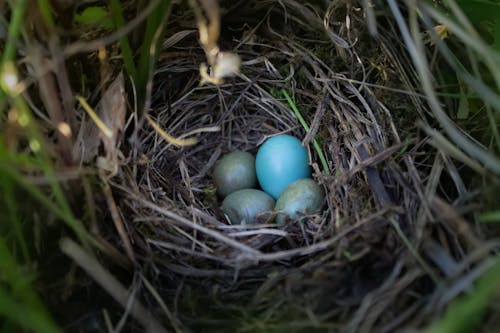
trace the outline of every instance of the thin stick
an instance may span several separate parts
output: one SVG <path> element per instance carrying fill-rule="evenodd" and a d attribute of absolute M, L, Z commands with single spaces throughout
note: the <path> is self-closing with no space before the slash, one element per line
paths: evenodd
<path fill-rule="evenodd" d="M 158 303 L 169 319 L 175 331 L 175 332 L 180 333 L 186 331 L 182 329 L 182 324 L 179 320 L 179 319 L 175 317 L 165 303 L 152 284 L 141 274 L 140 277 L 146 287 L 151 294 Z"/>
<path fill-rule="evenodd" d="M 101 179 L 103 183 L 102 187 L 106 198 L 111 215 L 113 221 L 116 229 L 125 249 L 125 251 L 132 262 L 135 262 L 135 258 L 131 243 L 128 235 L 125 229 L 125 227 L 112 193 L 111 189 L 108 183 L 103 175 L 101 175 Z"/>

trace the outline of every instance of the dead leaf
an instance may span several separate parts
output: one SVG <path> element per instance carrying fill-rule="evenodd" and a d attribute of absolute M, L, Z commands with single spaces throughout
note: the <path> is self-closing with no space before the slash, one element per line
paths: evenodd
<path fill-rule="evenodd" d="M 117 147 L 120 133 L 124 131 L 126 111 L 126 99 L 123 73 L 120 73 L 114 81 L 105 92 L 98 105 L 96 114 L 97 119 L 86 118 L 83 122 L 73 152 L 76 159 L 86 163 L 92 161 L 98 154 L 98 149 L 101 141 L 104 145 L 105 155 L 98 158 L 98 165 L 107 165 L 103 169 L 112 170 L 116 170 L 119 151 Z M 99 127 L 96 122 L 100 125 Z"/>
<path fill-rule="evenodd" d="M 75 161 L 79 161 L 82 163 L 88 163 L 96 157 L 98 153 L 98 149 L 100 142 L 99 133 L 99 129 L 90 117 L 85 117 L 82 121 L 73 149 L 73 156 Z"/>
<path fill-rule="evenodd" d="M 103 142 L 106 153 L 106 158 L 109 160 L 116 160 L 117 155 L 116 146 L 118 138 L 120 132 L 122 132 L 125 125 L 126 104 L 125 95 L 124 80 L 123 73 L 120 73 L 113 83 L 108 87 L 101 100 L 98 110 L 98 114 L 102 121 L 111 131 L 111 136 L 107 136 L 101 131 L 99 132 L 99 136 Z"/>

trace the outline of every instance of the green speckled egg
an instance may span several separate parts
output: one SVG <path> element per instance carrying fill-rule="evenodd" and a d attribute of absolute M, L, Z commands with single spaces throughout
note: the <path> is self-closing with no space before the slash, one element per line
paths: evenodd
<path fill-rule="evenodd" d="M 222 209 L 229 218 L 233 224 L 238 224 L 242 223 L 249 224 L 255 223 L 256 216 L 264 212 L 271 212 L 273 210 L 275 203 L 274 199 L 266 193 L 262 191 L 254 189 L 242 189 L 234 192 L 228 195 L 222 202 Z M 267 217 L 263 216 L 264 220 Z"/>
<path fill-rule="evenodd" d="M 231 193 L 241 189 L 256 187 L 257 181 L 255 167 L 255 159 L 253 155 L 247 152 L 239 151 L 234 151 L 223 156 L 216 165 L 213 172 L 213 177 L 218 193 L 221 197 L 225 197 Z"/>
<path fill-rule="evenodd" d="M 274 210 L 283 212 L 278 214 L 276 220 L 277 224 L 282 224 L 288 216 L 293 219 L 298 217 L 297 212 L 300 212 L 310 214 L 319 212 L 319 211 L 323 205 L 323 201 L 324 197 L 322 189 L 311 179 L 299 179 L 287 186 L 278 199 Z"/>

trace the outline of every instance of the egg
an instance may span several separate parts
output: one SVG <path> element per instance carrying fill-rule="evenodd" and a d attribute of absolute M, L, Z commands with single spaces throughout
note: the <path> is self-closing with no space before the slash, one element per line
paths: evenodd
<path fill-rule="evenodd" d="M 258 151 L 256 157 L 256 168 L 257 178 L 262 189 L 276 200 L 282 192 L 289 184 L 298 179 L 311 177 L 311 173 L 307 150 L 303 147 L 298 139 L 289 135 L 277 135 L 265 141 Z"/>
<path fill-rule="evenodd" d="M 275 200 L 265 192 L 254 189 L 241 189 L 230 194 L 222 201 L 222 210 L 229 218 L 233 224 L 238 224 L 242 223 L 251 224 L 256 222 L 256 216 L 267 211 L 271 214 L 275 204 Z M 264 214 L 263 218 L 264 220 L 271 215 L 269 215 Z"/>
<path fill-rule="evenodd" d="M 275 209 L 278 213 L 275 221 L 279 224 L 285 223 L 284 222 L 287 217 L 294 219 L 299 218 L 299 212 L 309 214 L 318 213 L 323 205 L 324 196 L 321 188 L 313 179 L 299 179 L 288 185 L 279 198 L 276 203 Z"/>
<path fill-rule="evenodd" d="M 221 197 L 224 197 L 235 191 L 246 188 L 253 188 L 257 186 L 257 181 L 255 167 L 255 159 L 253 155 L 247 152 L 239 151 L 234 151 L 223 156 L 216 165 L 213 172 L 213 177 L 218 193 Z"/>

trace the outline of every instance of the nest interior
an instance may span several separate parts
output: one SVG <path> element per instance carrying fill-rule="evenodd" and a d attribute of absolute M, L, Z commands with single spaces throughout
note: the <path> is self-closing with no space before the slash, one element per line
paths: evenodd
<path fill-rule="evenodd" d="M 198 143 L 187 146 L 179 146 L 166 141 L 146 123 L 135 146 L 138 163 L 123 166 L 112 187 L 121 197 L 120 208 L 127 221 L 127 226 L 142 274 L 148 278 L 173 314 L 167 321 L 174 327 L 216 329 L 222 325 L 229 330 L 262 331 L 329 329 L 356 332 L 387 332 L 425 326 L 443 310 L 448 294 L 437 287 L 453 265 L 455 277 L 466 272 L 456 264 L 479 247 L 479 238 L 466 221 L 467 186 L 452 158 L 429 144 L 419 128 L 433 123 L 424 103 L 406 50 L 394 22 L 381 15 L 377 39 L 368 35 L 364 7 L 348 2 L 319 3 L 314 6 L 289 0 L 280 2 L 248 1 L 226 6 L 222 22 L 221 45 L 236 52 L 242 57 L 242 73 L 217 87 L 211 85 L 199 86 L 199 64 L 204 61 L 204 53 L 198 45 L 194 19 L 180 9 L 172 11 L 166 43 L 155 75 L 151 117 L 169 134 L 177 138 L 197 137 Z M 281 225 L 230 225 L 224 218 L 211 176 L 214 164 L 224 154 L 237 149 L 255 153 L 265 138 L 280 133 L 288 133 L 300 138 L 310 154 L 314 178 L 324 189 L 326 195 L 323 212 Z M 287 92 L 310 127 L 307 132 L 301 124 L 282 91 Z M 321 161 L 313 139 L 325 156 L 329 173 Z M 154 297 L 145 292 L 143 298 L 156 309 Z M 470 264 L 480 263 L 479 255 Z"/>

